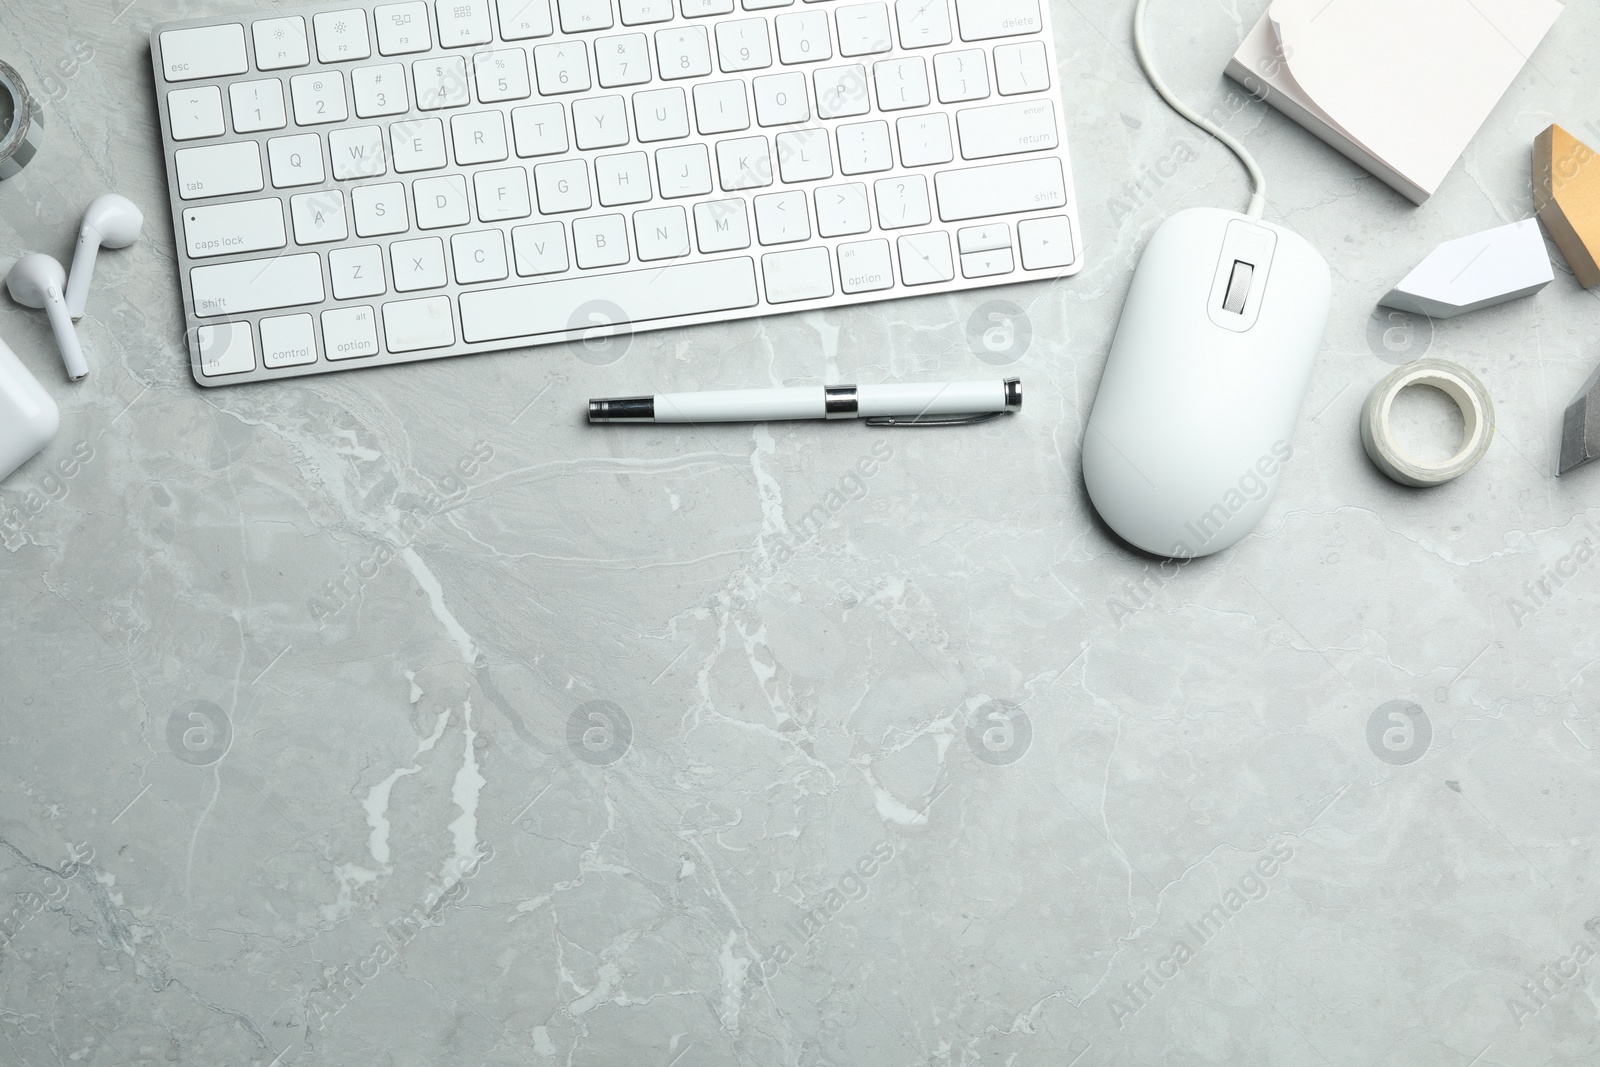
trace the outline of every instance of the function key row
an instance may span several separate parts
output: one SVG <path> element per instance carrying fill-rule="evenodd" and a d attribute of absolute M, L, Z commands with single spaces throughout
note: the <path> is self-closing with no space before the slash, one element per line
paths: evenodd
<path fill-rule="evenodd" d="M 258 71 L 301 68 L 311 63 L 314 40 L 317 61 L 328 64 L 370 59 L 373 55 L 394 56 L 489 44 L 496 40 L 489 0 L 451 0 L 435 5 L 419 0 L 375 7 L 370 16 L 360 7 L 315 13 L 309 32 L 304 16 L 289 16 L 259 20 L 249 26 Z M 173 83 L 248 73 L 246 28 L 238 23 L 162 32 L 160 42 L 165 79 Z M 549 0 L 499 0 L 498 15 L 499 40 L 509 42 L 552 36 L 557 24 L 567 34 L 608 30 L 616 25 L 610 0 L 555 0 L 558 18 L 553 19 Z M 1038 0 L 955 0 L 960 37 L 969 42 L 1036 33 L 1042 27 Z M 889 1 L 833 6 L 839 54 L 847 57 L 888 52 L 892 47 Z M 783 64 L 819 62 L 835 55 L 827 11 L 818 9 L 779 14 L 773 19 Z M 902 49 L 941 47 L 954 41 L 948 0 L 894 0 L 894 19 Z M 619 0 L 622 26 L 637 26 L 673 20 L 672 0 Z M 734 0 L 680 0 L 685 18 L 732 14 Z M 752 35 L 751 56 L 768 47 L 765 19 L 731 24 Z M 744 11 L 793 6 L 795 0 L 744 0 Z M 719 46 L 733 37 L 718 26 Z"/>

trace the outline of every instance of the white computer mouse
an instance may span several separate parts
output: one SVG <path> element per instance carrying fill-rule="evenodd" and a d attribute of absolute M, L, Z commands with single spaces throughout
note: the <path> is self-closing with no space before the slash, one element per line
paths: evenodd
<path fill-rule="evenodd" d="M 0 339 L 0 481 L 2 481 L 53 439 L 59 427 L 59 408 L 51 396 L 5 343 Z"/>
<path fill-rule="evenodd" d="M 1306 240 L 1281 227 L 1222 209 L 1192 209 L 1173 216 L 1156 231 L 1138 265 L 1098 391 L 1083 444 L 1083 476 L 1093 504 L 1110 527 L 1129 543 L 1154 554 L 1178 558 L 1204 557 L 1235 544 L 1256 526 L 1269 506 L 1292 450 L 1293 432 L 1324 335 L 1331 302 L 1331 276 L 1325 260 Z"/>

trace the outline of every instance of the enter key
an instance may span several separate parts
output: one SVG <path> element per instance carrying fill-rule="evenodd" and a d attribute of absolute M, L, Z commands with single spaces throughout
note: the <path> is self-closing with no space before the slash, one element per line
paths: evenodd
<path fill-rule="evenodd" d="M 1055 149 L 1060 144 L 1054 103 L 1047 99 L 1030 99 L 1005 104 L 960 110 L 957 115 L 961 154 L 964 159 L 973 160 Z"/>

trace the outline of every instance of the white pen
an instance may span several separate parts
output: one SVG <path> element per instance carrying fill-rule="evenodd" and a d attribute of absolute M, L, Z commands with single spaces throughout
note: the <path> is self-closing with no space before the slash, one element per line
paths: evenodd
<path fill-rule="evenodd" d="M 872 425 L 968 425 L 1019 411 L 1022 403 L 1021 380 L 1014 378 L 1003 381 L 973 381 L 949 383 L 819 386 L 663 394 L 652 396 L 590 400 L 589 423 L 675 424 L 812 420 L 866 419 Z"/>

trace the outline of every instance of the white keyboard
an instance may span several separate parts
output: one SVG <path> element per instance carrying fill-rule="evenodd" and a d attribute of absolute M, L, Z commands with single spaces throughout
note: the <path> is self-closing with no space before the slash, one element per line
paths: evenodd
<path fill-rule="evenodd" d="M 194 379 L 206 387 L 576 340 L 617 329 L 655 329 L 1058 277 L 1081 270 L 1082 251 L 1050 20 L 1042 0 L 416 0 L 171 22 L 152 30 L 152 48 Z"/>

